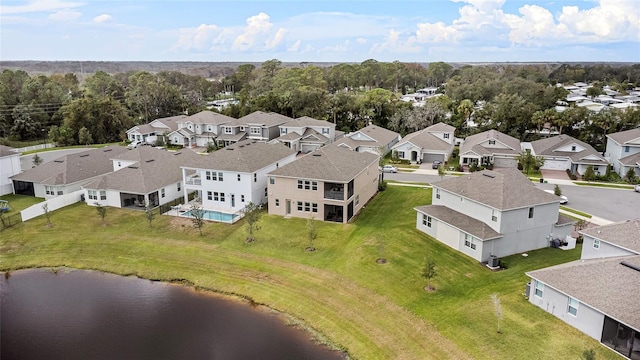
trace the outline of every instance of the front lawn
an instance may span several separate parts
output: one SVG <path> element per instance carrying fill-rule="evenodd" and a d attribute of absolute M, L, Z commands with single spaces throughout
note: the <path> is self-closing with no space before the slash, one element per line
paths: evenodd
<path fill-rule="evenodd" d="M 415 230 L 416 215 L 413 207 L 430 203 L 431 190 L 418 187 L 393 186 L 378 194 L 352 223 L 346 225 L 317 222 L 318 236 L 314 243 L 316 252 L 307 252 L 307 224 L 305 220 L 263 215 L 255 243 L 247 244 L 244 220 L 233 225 L 206 223 L 202 238 L 187 219 L 158 216 L 149 228 L 143 212 L 108 208 L 105 227 L 94 208 L 80 203 L 51 213 L 52 227 L 47 226 L 45 218 L 37 218 L 9 229 L 0 235 L 0 271 L 29 267 L 60 266 L 95 269 L 120 274 L 132 274 L 148 279 L 177 280 L 222 293 L 240 295 L 291 315 L 309 329 L 321 333 L 324 342 L 346 350 L 357 359 L 481 359 L 578 358 L 585 349 L 595 348 L 598 359 L 617 359 L 616 355 L 593 340 L 528 302 L 522 295 L 528 279 L 523 272 L 580 258 L 580 247 L 570 251 L 547 249 L 530 252 L 528 257 L 514 256 L 503 259 L 509 269 L 492 272 L 471 259 Z M 425 258 L 434 259 L 438 275 L 431 281 L 438 291 L 424 292 L 426 281 L 419 276 Z M 500 334 L 496 332 L 496 320 L 490 296 L 496 292 L 501 300 L 504 317 Z M 386 265 L 375 262 L 380 256 L 387 259 Z"/>

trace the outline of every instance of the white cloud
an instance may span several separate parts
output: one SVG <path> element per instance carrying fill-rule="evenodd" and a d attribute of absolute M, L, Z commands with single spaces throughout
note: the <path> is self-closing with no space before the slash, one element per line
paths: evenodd
<path fill-rule="evenodd" d="M 361 45 L 365 45 L 367 43 L 367 39 L 365 38 L 360 37 L 356 39 L 356 42 Z"/>
<path fill-rule="evenodd" d="M 92 21 L 95 23 L 104 23 L 112 21 L 112 17 L 110 15 L 106 14 L 102 14 L 95 17 L 94 17 Z"/>
<path fill-rule="evenodd" d="M 272 38 L 265 41 L 265 48 L 268 49 L 273 49 L 275 48 L 281 43 L 288 32 L 285 28 L 280 28 Z"/>
<path fill-rule="evenodd" d="M 213 24 L 210 25 L 206 24 L 202 24 L 195 28 L 180 29 L 180 38 L 173 48 L 176 49 L 191 49 L 204 50 L 216 43 L 216 39 L 220 36 L 221 30 L 217 25 Z M 220 42 L 218 38 L 218 43 Z"/>
<path fill-rule="evenodd" d="M 52 20 L 61 21 L 70 21 L 78 19 L 82 14 L 79 12 L 74 10 L 68 9 L 65 9 L 58 11 L 49 15 L 48 18 Z"/>
<path fill-rule="evenodd" d="M 43 12 L 54 11 L 60 9 L 66 9 L 78 7 L 84 5 L 79 2 L 70 2 L 55 0 L 34 0 L 36 1 L 31 1 L 24 5 L 0 5 L 0 14 L 16 14 L 34 12 Z"/>
<path fill-rule="evenodd" d="M 297 39 L 291 46 L 290 45 L 287 49 L 288 52 L 298 52 L 300 48 L 301 44 L 301 40 Z"/>
<path fill-rule="evenodd" d="M 264 38 L 266 34 L 270 31 L 273 25 L 270 21 L 270 17 L 266 14 L 261 12 L 257 15 L 249 17 L 246 21 L 247 25 L 244 30 L 244 32 L 238 36 L 233 43 L 232 49 L 242 51 L 252 48 L 258 42 L 258 38 Z"/>
<path fill-rule="evenodd" d="M 326 46 L 318 50 L 319 53 L 330 52 L 346 52 L 350 50 L 350 40 L 346 40 L 342 43 L 331 46 Z"/>

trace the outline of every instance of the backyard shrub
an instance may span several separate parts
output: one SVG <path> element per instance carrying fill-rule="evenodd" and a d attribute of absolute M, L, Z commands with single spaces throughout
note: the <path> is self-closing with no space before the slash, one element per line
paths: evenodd
<path fill-rule="evenodd" d="M 387 182 L 386 181 L 382 181 L 378 183 L 378 191 L 382 191 L 386 190 L 387 186 Z"/>

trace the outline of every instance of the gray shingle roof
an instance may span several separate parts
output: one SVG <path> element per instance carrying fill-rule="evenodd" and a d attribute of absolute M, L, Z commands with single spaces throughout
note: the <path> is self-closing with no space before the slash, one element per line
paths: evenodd
<path fill-rule="evenodd" d="M 282 126 L 291 127 L 300 127 L 315 126 L 330 127 L 335 127 L 335 124 L 325 120 L 319 120 L 306 116 L 297 118 L 286 123 L 282 124 Z"/>
<path fill-rule="evenodd" d="M 493 170 L 485 170 L 464 175 L 459 177 L 442 180 L 433 184 L 434 188 L 440 188 L 453 193 L 476 201 L 494 208 L 501 210 L 506 210 L 556 202 L 559 202 L 559 198 L 542 190 L 535 187 L 531 181 L 518 170 L 514 168 L 504 168 Z"/>
<path fill-rule="evenodd" d="M 620 163 L 626 166 L 637 166 L 640 162 L 640 153 L 638 153 L 619 159 Z"/>
<path fill-rule="evenodd" d="M 325 146 L 301 157 L 292 162 L 277 169 L 271 172 L 270 175 L 296 178 L 312 179 L 324 181 L 347 182 L 353 179 L 354 177 L 373 164 L 377 164 L 379 158 L 377 155 L 367 152 L 359 153 L 335 146 Z M 374 171 L 378 171 L 377 166 Z"/>
<path fill-rule="evenodd" d="M 260 111 L 256 111 L 235 120 L 229 124 L 236 125 L 260 125 L 268 127 L 277 126 L 292 121 L 293 119 L 283 115 L 276 113 L 271 112 L 267 113 Z"/>
<path fill-rule="evenodd" d="M 196 166 L 204 156 L 199 155 L 188 149 L 176 152 L 172 152 L 145 146 L 125 152 L 114 159 L 118 159 L 136 161 L 136 163 L 100 177 L 82 187 L 89 189 L 112 190 L 141 194 L 146 194 L 166 186 L 173 186 L 182 180 L 182 171 L 181 166 Z"/>
<path fill-rule="evenodd" d="M 428 127 L 425 130 L 429 132 L 455 132 L 456 128 L 443 122 L 439 122 Z"/>
<path fill-rule="evenodd" d="M 225 115 L 207 110 L 197 113 L 192 115 L 186 118 L 181 120 L 181 122 L 190 121 L 194 123 L 203 124 L 222 124 L 236 120 L 236 119 Z"/>
<path fill-rule="evenodd" d="M 396 148 L 408 142 L 423 149 L 423 151 L 427 150 L 445 152 L 451 152 L 454 146 L 454 145 L 447 142 L 434 135 L 427 128 L 407 135 L 395 145 L 392 148 Z"/>
<path fill-rule="evenodd" d="M 607 137 L 615 141 L 619 144 L 640 145 L 640 128 L 633 129 L 619 132 L 616 133 L 608 134 Z"/>
<path fill-rule="evenodd" d="M 468 233 L 481 240 L 488 240 L 498 238 L 504 235 L 494 230 L 483 222 L 444 206 L 438 205 L 428 205 L 424 206 L 416 207 L 415 210 L 428 215 Z"/>
<path fill-rule="evenodd" d="M 640 254 L 640 219 L 637 219 L 591 228 L 580 231 L 582 233 L 589 236 L 624 248 Z"/>
<path fill-rule="evenodd" d="M 536 156 L 541 156 L 560 157 L 564 156 L 570 158 L 573 163 L 594 164 L 605 164 L 607 163 L 603 156 L 594 149 L 591 145 L 567 135 L 559 135 L 530 142 Z M 585 149 L 579 152 L 568 152 L 554 151 L 559 148 L 574 143 Z M 593 160 L 583 159 L 588 156 L 592 156 L 597 158 L 600 160 Z"/>
<path fill-rule="evenodd" d="M 105 174 L 113 171 L 113 165 L 110 159 L 129 150 L 124 147 L 115 145 L 96 149 L 92 149 L 73 154 L 66 155 L 49 162 L 46 162 L 36 167 L 11 177 L 14 180 L 37 183 L 47 185 L 62 185 L 71 184 Z"/>
<path fill-rule="evenodd" d="M 206 169 L 247 173 L 253 173 L 267 166 L 277 162 L 295 153 L 293 150 L 278 142 L 272 143 L 258 142 L 254 140 L 243 140 L 202 157 L 198 166 L 188 166 L 192 168 Z"/>
<path fill-rule="evenodd" d="M 480 155 L 493 154 L 517 154 L 521 152 L 520 141 L 517 139 L 508 135 L 495 130 L 490 130 L 483 132 L 467 137 L 459 149 L 461 154 L 471 151 L 474 151 Z M 478 145 L 487 140 L 495 140 L 505 145 L 511 149 L 488 148 Z"/>
<path fill-rule="evenodd" d="M 391 142 L 399 136 L 399 134 L 390 130 L 384 128 L 376 125 L 369 125 L 355 132 L 345 135 L 354 141 L 358 143 L 366 144 L 366 146 L 377 146 L 375 145 L 371 145 L 372 141 L 363 140 L 359 140 L 357 135 L 361 134 L 373 139 L 373 143 L 377 143 L 380 145 L 385 145 Z"/>
<path fill-rule="evenodd" d="M 528 276 L 541 281 L 547 285 L 568 295 L 606 314 L 635 328 L 640 330 L 640 296 L 638 296 L 638 284 L 640 284 L 640 271 L 632 269 L 621 264 L 622 261 L 640 267 L 640 256 L 628 256 L 611 258 L 586 260 L 579 260 L 539 270 L 528 272 Z"/>

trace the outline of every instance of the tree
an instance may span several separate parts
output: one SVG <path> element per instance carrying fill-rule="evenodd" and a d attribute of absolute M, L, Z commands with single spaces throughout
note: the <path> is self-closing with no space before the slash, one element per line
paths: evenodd
<path fill-rule="evenodd" d="M 500 299 L 496 293 L 490 295 L 491 298 L 494 305 L 494 313 L 497 319 L 497 332 L 501 334 L 500 325 L 500 321 L 502 320 L 503 314 Z"/>
<path fill-rule="evenodd" d="M 255 241 L 254 233 L 261 228 L 258 223 L 262 214 L 259 205 L 252 202 L 249 202 L 243 210 L 244 217 L 246 222 L 246 228 L 248 233 L 248 237 L 246 238 L 246 242 L 251 242 Z"/>
<path fill-rule="evenodd" d="M 307 219 L 307 233 L 309 242 L 309 246 L 305 249 L 308 251 L 315 251 L 314 242 L 318 235 L 318 232 L 315 219 L 313 216 Z"/>
<path fill-rule="evenodd" d="M 103 225 L 105 225 L 105 219 L 107 212 L 107 211 L 106 207 L 102 205 L 98 202 L 95 202 L 96 209 L 98 214 L 102 221 Z"/>
<path fill-rule="evenodd" d="M 427 285 L 426 290 L 428 291 L 432 291 L 436 289 L 430 285 L 430 281 L 434 278 L 435 278 L 437 274 L 435 262 L 428 258 L 425 261 L 422 271 L 421 275 L 427 280 Z"/>
<path fill-rule="evenodd" d="M 446 174 L 445 167 L 444 169 L 444 164 L 440 164 L 438 167 L 438 175 L 442 178 L 440 179 L 444 179 L 444 178 Z"/>
<path fill-rule="evenodd" d="M 189 213 L 191 217 L 192 225 L 193 223 L 194 227 L 198 228 L 200 236 L 202 236 L 202 228 L 204 224 L 204 217 L 205 211 L 198 205 L 194 203 L 190 206 Z"/>
<path fill-rule="evenodd" d="M 595 360 L 596 358 L 596 354 L 594 350 L 595 349 L 589 349 L 584 351 L 581 358 L 584 360 Z"/>
<path fill-rule="evenodd" d="M 522 169 L 526 171 L 526 175 L 528 176 L 531 168 L 538 169 L 543 166 L 545 161 L 544 157 L 537 157 L 533 155 L 530 151 L 522 151 L 517 157 L 518 162 L 522 167 Z"/>
<path fill-rule="evenodd" d="M 78 143 L 82 145 L 90 145 L 93 141 L 92 135 L 91 134 L 87 128 L 83 126 L 79 129 L 78 134 Z"/>
<path fill-rule="evenodd" d="M 42 206 L 43 211 L 47 221 L 47 226 L 50 227 L 52 226 L 51 218 L 51 214 L 48 208 L 48 203 L 44 203 Z"/>
<path fill-rule="evenodd" d="M 554 193 L 556 196 L 560 196 L 562 195 L 562 191 L 558 184 L 555 184 L 554 189 Z"/>
<path fill-rule="evenodd" d="M 588 181 L 592 181 L 596 179 L 596 175 L 594 169 L 592 165 L 589 165 L 582 176 L 583 180 Z"/>
<path fill-rule="evenodd" d="M 44 162 L 44 160 L 36 153 L 33 158 L 32 161 L 32 162 L 34 166 L 38 166 Z"/>
<path fill-rule="evenodd" d="M 152 223 L 155 218 L 155 214 L 152 207 L 151 207 L 149 203 L 147 203 L 145 207 L 145 216 L 147 221 L 149 225 L 149 227 L 152 227 Z"/>
<path fill-rule="evenodd" d="M 630 167 L 628 171 L 626 172 L 625 176 L 625 180 L 630 183 L 632 183 L 632 184 L 636 182 L 636 178 L 635 171 L 633 167 Z"/>

